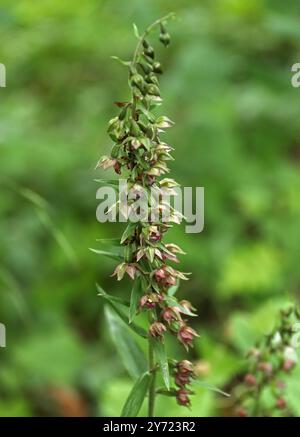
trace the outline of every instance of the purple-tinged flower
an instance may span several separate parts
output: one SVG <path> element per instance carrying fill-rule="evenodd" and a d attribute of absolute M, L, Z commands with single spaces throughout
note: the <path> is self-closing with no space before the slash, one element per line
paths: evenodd
<path fill-rule="evenodd" d="M 163 312 L 162 315 L 163 320 L 169 324 L 176 321 L 180 321 L 181 319 L 180 312 L 178 308 L 178 307 L 173 306 L 171 307 L 166 307 Z"/>
<path fill-rule="evenodd" d="M 176 397 L 177 403 L 182 406 L 189 406 L 190 404 L 190 400 L 188 396 L 188 395 L 192 393 L 191 391 L 183 388 L 180 388 L 177 392 Z"/>
<path fill-rule="evenodd" d="M 182 343 L 187 350 L 188 350 L 189 347 L 192 347 L 193 338 L 195 337 L 199 337 L 199 336 L 195 330 L 190 327 L 186 325 L 183 325 L 179 328 L 177 336 L 178 340 Z"/>
<path fill-rule="evenodd" d="M 246 374 L 244 378 L 244 382 L 249 386 L 255 386 L 257 382 L 256 377 L 253 375 L 249 373 L 250 374 Z"/>
<path fill-rule="evenodd" d="M 150 325 L 149 330 L 151 336 L 156 338 L 163 339 L 163 335 L 166 331 L 167 330 L 164 324 L 160 322 L 155 322 Z"/>

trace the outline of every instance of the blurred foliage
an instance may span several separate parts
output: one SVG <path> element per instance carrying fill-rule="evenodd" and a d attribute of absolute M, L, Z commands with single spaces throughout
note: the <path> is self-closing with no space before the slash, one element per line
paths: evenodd
<path fill-rule="evenodd" d="M 103 314 L 103 303 L 96 293 L 96 281 L 111 294 L 128 297 L 131 284 L 119 285 L 110 275 L 115 263 L 89 252 L 96 238 L 115 237 L 121 234 L 122 225 L 98 224 L 95 217 L 97 185 L 92 180 L 100 174 L 93 169 L 98 158 L 112 146 L 106 134 L 106 123 L 115 113 L 113 101 L 126 98 L 126 71 L 109 56 L 114 55 L 130 60 L 135 42 L 132 21 L 141 29 L 169 11 L 175 11 L 179 19 L 171 24 L 172 44 L 169 50 L 160 52 L 166 74 L 162 78 L 164 110 L 177 124 L 168 135 L 168 141 L 176 148 L 173 175 L 184 186 L 205 186 L 205 231 L 198 235 L 184 234 L 184 224 L 171 231 L 170 240 L 180 244 L 188 254 L 183 261 L 183 270 L 193 272 L 192 280 L 182 286 L 182 297 L 192 296 L 200 315 L 196 327 L 201 334 L 193 353 L 200 376 L 209 382 L 230 388 L 230 380 L 243 368 L 246 349 L 272 326 L 278 307 L 292 299 L 297 301 L 300 287 L 300 236 L 299 227 L 300 155 L 299 92 L 290 85 L 290 66 L 300 59 L 299 7 L 294 0 L 176 0 L 112 1 L 104 0 L 68 1 L 0 0 L 0 61 L 7 67 L 7 87 L 0 89 L 1 216 L 0 239 L 0 320 L 7 326 L 7 349 L 0 349 L 0 415 L 119 415 L 132 383 L 114 349 Z M 179 408 L 171 398 L 159 398 L 156 413 L 161 416 L 231 414 L 230 401 L 210 391 L 199 389 L 191 411 Z M 300 414 L 299 382 L 295 371 L 288 393 L 296 415 Z M 185 352 L 170 341 L 167 346 L 183 357 Z"/>

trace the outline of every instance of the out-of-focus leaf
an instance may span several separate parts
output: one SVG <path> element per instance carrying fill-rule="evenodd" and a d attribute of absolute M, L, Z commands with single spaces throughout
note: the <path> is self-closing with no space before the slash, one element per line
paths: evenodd
<path fill-rule="evenodd" d="M 136 382 L 128 397 L 122 410 L 121 417 L 136 417 L 139 412 L 147 393 L 148 388 L 152 377 L 149 372 L 146 372 L 140 376 Z"/>
<path fill-rule="evenodd" d="M 96 249 L 92 248 L 89 248 L 89 250 L 99 255 L 102 255 L 115 260 L 119 261 L 123 259 L 122 255 L 107 251 L 103 250 Z"/>
<path fill-rule="evenodd" d="M 135 279 L 132 290 L 131 294 L 130 303 L 129 318 L 129 322 L 130 324 L 133 320 L 136 314 L 138 307 L 139 302 L 142 292 L 141 285 L 141 281 L 140 277 L 139 277 Z"/>
<path fill-rule="evenodd" d="M 191 382 L 192 389 L 194 387 L 196 387 L 203 388 L 208 390 L 216 392 L 224 396 L 229 397 L 230 397 L 230 394 L 227 393 L 215 386 L 214 385 L 204 381 L 202 381 L 198 379 L 193 379 Z"/>
<path fill-rule="evenodd" d="M 158 363 L 161 370 L 164 382 L 167 389 L 168 391 L 170 388 L 170 382 L 169 369 L 168 360 L 165 348 L 165 346 L 161 341 L 153 339 L 152 342 L 153 347 L 156 359 Z"/>
<path fill-rule="evenodd" d="M 107 305 L 105 308 L 105 313 L 114 343 L 125 367 L 130 375 L 135 378 L 145 371 L 147 367 L 147 362 L 145 357 L 143 353 L 138 345 L 133 338 L 133 336 L 125 325 L 115 313 Z"/>
<path fill-rule="evenodd" d="M 100 284 L 96 284 L 97 292 L 98 290 L 98 295 L 111 302 L 113 302 L 121 304 L 125 306 L 129 307 L 129 301 L 126 300 L 116 296 L 113 296 L 105 292 L 99 285 Z"/>

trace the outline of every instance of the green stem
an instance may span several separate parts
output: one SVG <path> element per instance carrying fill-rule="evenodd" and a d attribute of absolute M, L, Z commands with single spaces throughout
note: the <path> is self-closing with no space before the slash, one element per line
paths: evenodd
<path fill-rule="evenodd" d="M 151 372 L 152 376 L 149 388 L 148 397 L 148 417 L 154 417 L 154 409 L 156 392 L 155 390 L 156 376 L 156 372 L 154 366 L 155 366 L 154 357 L 153 347 L 152 346 L 151 339 L 149 339 L 149 353 L 148 357 L 149 361 L 149 371 Z"/>
<path fill-rule="evenodd" d="M 141 36 L 135 50 L 132 62 L 132 66 L 134 66 L 136 63 L 138 58 L 139 52 L 142 46 L 143 42 L 148 34 L 158 25 L 163 22 L 168 20 L 172 18 L 174 18 L 175 15 L 173 11 L 165 16 L 157 20 L 148 27 Z"/>

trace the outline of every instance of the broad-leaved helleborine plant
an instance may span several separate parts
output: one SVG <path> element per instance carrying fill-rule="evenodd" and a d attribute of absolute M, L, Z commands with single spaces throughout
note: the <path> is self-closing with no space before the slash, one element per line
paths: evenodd
<path fill-rule="evenodd" d="M 126 275 L 134 282 L 130 300 L 110 296 L 98 286 L 99 294 L 106 299 L 109 307 L 108 314 L 111 319 L 120 318 L 136 333 L 148 341 L 148 351 L 147 369 L 141 372 L 123 408 L 122 416 L 136 416 L 145 398 L 148 398 L 148 417 L 154 416 L 155 395 L 174 396 L 180 405 L 189 407 L 191 390 L 190 384 L 195 377 L 192 363 L 188 360 L 178 361 L 167 356 L 164 337 L 171 334 L 187 350 L 192 347 L 194 337 L 198 335 L 190 325 L 188 319 L 195 316 L 192 304 L 187 300 L 178 300 L 175 296 L 180 280 L 188 280 L 187 275 L 172 266 L 179 263 L 178 255 L 185 254 L 177 244 L 164 242 L 165 235 L 169 228 L 179 221 L 179 214 L 169 205 L 171 212 L 168 221 L 161 221 L 161 214 L 153 221 L 150 210 L 152 206 L 150 200 L 148 221 L 129 222 L 118 244 L 122 247 L 121 261 L 116 267 L 113 274 L 119 282 Z M 179 185 L 172 179 L 165 176 L 169 171 L 167 163 L 173 159 L 171 155 L 172 147 L 161 138 L 165 130 L 173 126 L 173 122 L 167 117 L 155 115 L 155 109 L 162 101 L 158 78 L 162 73 L 162 67 L 148 38 L 152 30 L 159 29 L 159 39 L 166 48 L 170 43 L 170 36 L 165 27 L 167 22 L 174 14 L 170 14 L 151 24 L 142 35 L 134 28 L 138 42 L 131 62 L 118 60 L 128 68 L 130 95 L 128 101 L 116 102 L 120 114 L 108 122 L 108 133 L 114 144 L 109 155 L 102 157 L 97 166 L 104 169 L 113 168 L 115 172 L 126 180 L 128 190 L 133 190 L 138 196 L 141 189 L 148 191 L 155 189 L 159 197 L 165 194 L 174 194 L 174 188 Z M 142 312 L 146 314 L 148 326 L 147 331 L 136 324 L 135 317 Z M 140 350 L 131 343 L 124 355 L 129 355 Z M 157 372 L 162 374 L 163 387 L 157 387 Z M 97 252 L 119 258 L 120 254 L 102 251 Z M 162 201 L 158 207 L 161 213 L 166 206 Z M 121 208 L 120 203 L 116 207 Z"/>

